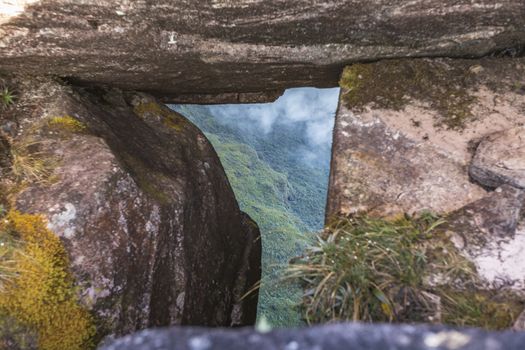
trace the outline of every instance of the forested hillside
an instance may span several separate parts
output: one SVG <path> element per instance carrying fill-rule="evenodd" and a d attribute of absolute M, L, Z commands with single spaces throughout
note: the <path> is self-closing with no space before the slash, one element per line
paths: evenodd
<path fill-rule="evenodd" d="M 235 109 L 234 115 L 215 106 L 211 107 L 194 105 L 174 105 L 169 106 L 184 115 L 204 131 L 218 153 L 242 210 L 249 214 L 259 225 L 262 233 L 263 253 L 263 278 L 260 293 L 259 318 L 264 316 L 272 326 L 292 326 L 301 324 L 298 306 L 301 300 L 302 289 L 282 280 L 282 272 L 291 258 L 301 254 L 307 239 L 312 237 L 311 233 L 321 228 L 323 224 L 326 192 L 328 179 L 330 148 L 320 144 L 313 153 L 311 143 L 308 138 L 307 122 L 288 122 L 276 120 L 270 129 L 256 127 L 254 123 L 250 123 Z"/>

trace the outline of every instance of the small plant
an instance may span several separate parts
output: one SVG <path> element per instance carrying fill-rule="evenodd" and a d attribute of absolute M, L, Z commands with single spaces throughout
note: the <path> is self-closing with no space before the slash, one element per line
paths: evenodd
<path fill-rule="evenodd" d="M 367 217 L 366 215 L 347 218 L 339 218 L 320 235 L 317 243 L 311 246 L 300 260 L 289 267 L 288 277 L 300 281 L 305 289 L 303 303 L 305 320 L 309 323 L 316 323 L 347 320 L 377 322 L 417 322 L 440 321 L 440 300 L 443 296 L 426 282 L 431 278 L 435 279 L 434 283 L 453 284 L 457 281 L 475 281 L 475 268 L 461 256 L 450 242 L 436 233 L 436 228 L 445 221 L 429 212 L 416 217 L 405 216 L 391 221 L 383 219 Z"/>
<path fill-rule="evenodd" d="M 49 180 L 56 165 L 57 161 L 40 150 L 41 146 L 41 142 L 33 141 L 27 141 L 11 145 L 11 150 L 12 164 L 11 171 L 16 180 L 20 182 L 28 181 L 29 182 L 42 183 Z"/>
<path fill-rule="evenodd" d="M 7 107 L 13 104 L 14 102 L 14 96 L 13 92 L 6 87 L 5 87 L 1 89 L 0 90 L 0 104 L 1 104 L 5 107 Z"/>

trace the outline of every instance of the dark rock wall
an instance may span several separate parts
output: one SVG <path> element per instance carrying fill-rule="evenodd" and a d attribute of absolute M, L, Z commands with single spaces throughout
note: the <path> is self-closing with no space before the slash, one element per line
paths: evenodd
<path fill-rule="evenodd" d="M 203 134 L 185 118 L 157 102 L 150 96 L 111 90 L 75 90 L 52 82 L 44 86 L 34 86 L 32 93 L 43 93 L 43 104 L 31 119 L 21 116 L 19 132 L 12 140 L 13 147 L 29 147 L 35 156 L 49 160 L 50 174 L 44 179 L 26 178 L 17 193 L 10 195 L 15 208 L 24 212 L 43 214 L 48 219 L 50 229 L 62 238 L 71 258 L 72 268 L 81 292 L 82 302 L 96 314 L 100 334 L 125 334 L 141 328 L 178 324 L 189 325 L 225 326 L 254 324 L 258 294 L 240 301 L 240 297 L 260 278 L 260 244 L 258 228 L 239 208 L 217 155 Z M 30 102 L 31 98 L 21 93 L 19 103 Z"/>

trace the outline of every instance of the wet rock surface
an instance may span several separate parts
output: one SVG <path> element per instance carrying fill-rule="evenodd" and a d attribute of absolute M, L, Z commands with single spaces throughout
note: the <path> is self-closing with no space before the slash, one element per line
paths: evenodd
<path fill-rule="evenodd" d="M 525 128 L 521 127 L 517 127 L 492 134 L 483 139 L 477 148 L 469 169 L 470 176 L 478 183 L 489 188 L 494 188 L 502 185 L 507 184 L 520 188 L 525 188 Z"/>
<path fill-rule="evenodd" d="M 99 348 L 101 350 L 143 350 L 158 349 L 223 350 L 230 349 L 271 350 L 275 349 L 296 350 L 345 350 L 349 349 L 356 350 L 382 349 L 399 350 L 521 350 L 525 341 L 525 333 L 519 332 L 495 332 L 491 333 L 476 329 L 457 329 L 440 326 L 410 325 L 403 325 L 339 324 L 301 329 L 289 330 L 279 330 L 268 333 L 260 333 L 250 329 L 234 330 L 216 330 L 197 328 L 176 328 L 145 331 L 113 341 Z"/>
<path fill-rule="evenodd" d="M 78 83 L 109 84 L 122 88 L 146 91 L 170 101 L 203 101 L 203 95 L 219 95 L 217 101 L 239 102 L 244 98 L 239 93 L 268 92 L 296 86 L 335 86 L 343 66 L 349 63 L 399 57 L 443 56 L 452 57 L 477 57 L 497 51 L 511 56 L 517 54 L 525 42 L 525 4 L 520 0 L 420 0 L 407 2 L 403 0 L 348 0 L 312 1 L 300 0 L 276 2 L 215 0 L 206 2 L 189 0 L 144 2 L 116 2 L 112 0 L 93 0 L 78 2 L 66 0 L 20 0 L 4 2 L 0 8 L 0 70 L 19 73 L 50 74 L 68 78 Z M 272 99 L 277 95 L 273 92 L 269 95 L 243 95 L 250 100 Z"/>
<path fill-rule="evenodd" d="M 47 219 L 49 228 L 61 238 L 68 252 L 83 304 L 96 315 L 99 334 L 126 334 L 142 328 L 177 324 L 217 326 L 247 325 L 255 323 L 257 297 L 239 299 L 260 277 L 260 260 L 261 248 L 258 228 L 239 208 L 217 155 L 203 134 L 185 118 L 160 104 L 152 97 L 113 89 L 77 90 L 50 81 L 42 86 L 35 83 L 32 93 L 42 97 L 32 115 L 20 118 L 18 135 L 12 141 L 12 147 L 17 152 L 38 157 L 40 164 L 46 164 L 46 172 L 40 179 L 22 171 L 24 186 L 10 190 L 9 197 L 13 207 L 23 212 L 42 214 Z M 33 99 L 20 91 L 20 104 L 29 104 Z M 26 166 L 35 167 L 30 161 Z"/>

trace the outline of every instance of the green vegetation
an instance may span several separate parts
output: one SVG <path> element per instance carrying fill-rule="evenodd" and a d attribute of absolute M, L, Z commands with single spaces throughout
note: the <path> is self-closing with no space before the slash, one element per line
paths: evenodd
<path fill-rule="evenodd" d="M 263 271 L 259 302 L 259 319 L 264 318 L 273 327 L 289 327 L 303 324 L 300 311 L 302 290 L 298 284 L 283 280 L 283 273 L 288 265 L 289 260 L 303 252 L 310 237 L 304 233 L 319 230 L 324 220 L 325 199 L 328 177 L 328 164 L 314 168 L 303 162 L 297 155 L 297 151 L 304 142 L 304 130 L 297 127 L 285 127 L 275 128 L 271 133 L 265 134 L 258 130 L 247 130 L 222 122 L 219 116 L 212 116 L 209 110 L 202 106 L 176 106 L 175 109 L 195 123 L 205 133 L 217 152 L 242 210 L 250 215 L 258 224 L 262 232 L 263 255 L 262 259 Z M 327 149 L 326 159 L 330 156 Z"/>
<path fill-rule="evenodd" d="M 425 60 L 401 60 L 397 59 L 368 64 L 356 64 L 346 67 L 341 77 L 340 86 L 346 89 L 343 98 L 349 107 L 361 111 L 368 103 L 374 103 L 377 107 L 398 110 L 402 110 L 411 97 L 436 110 L 439 114 L 436 121 L 436 125 L 458 130 L 463 129 L 466 123 L 474 118 L 471 109 L 476 101 L 475 97 L 471 95 L 469 90 L 474 74 L 470 71 L 468 66 L 461 68 L 449 66 L 442 62 Z"/>
<path fill-rule="evenodd" d="M 92 318 L 86 310 L 79 305 L 72 275 L 69 271 L 69 261 L 66 251 L 58 237 L 47 229 L 45 220 L 38 215 L 21 214 L 15 211 L 10 211 L 0 225 L 0 239 L 5 255 L 0 261 L 1 270 L 12 272 L 7 279 L 3 279 L 0 294 L 0 315 L 11 318 L 24 327 L 35 331 L 38 336 L 39 349 L 46 350 L 79 349 L 90 349 L 94 345 L 91 340 L 95 333 L 95 329 Z"/>
<path fill-rule="evenodd" d="M 455 291 L 448 288 L 443 288 L 442 293 L 443 323 L 460 326 L 479 327 L 491 330 L 501 330 L 510 329 L 524 308 L 524 303 L 522 298 L 510 292 L 504 293 L 501 291 L 483 291 L 467 290 Z"/>
<path fill-rule="evenodd" d="M 5 107 L 7 107 L 13 104 L 14 102 L 14 95 L 12 91 L 8 88 L 6 87 L 4 87 L 0 89 L 0 104 L 4 106 Z"/>
<path fill-rule="evenodd" d="M 308 323 L 318 323 L 351 320 L 373 322 L 442 322 L 454 325 L 482 326 L 491 329 L 502 329 L 510 326 L 524 307 L 517 297 L 499 300 L 489 293 L 477 290 L 477 278 L 474 266 L 460 255 L 456 248 L 438 228 L 445 221 L 429 213 L 414 217 L 405 216 L 391 220 L 372 218 L 365 215 L 337 219 L 320 234 L 317 242 L 309 247 L 305 255 L 289 267 L 288 278 L 300 282 L 305 289 L 303 300 L 304 315 Z"/>
<path fill-rule="evenodd" d="M 219 155 L 242 210 L 249 214 L 258 224 L 262 232 L 263 257 L 262 261 L 263 275 L 260 291 L 259 316 L 264 316 L 272 326 L 291 326 L 300 324 L 300 313 L 298 307 L 302 293 L 299 287 L 282 281 L 282 272 L 288 264 L 289 259 L 301 253 L 305 245 L 299 228 L 305 225 L 285 205 L 285 194 L 289 191 L 287 177 L 283 174 L 275 171 L 266 163 L 260 160 L 256 152 L 250 146 L 229 140 L 222 139 L 215 135 L 207 135 Z"/>

